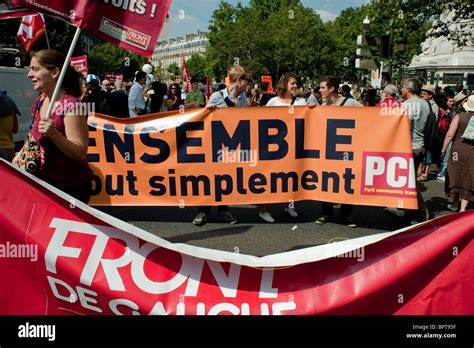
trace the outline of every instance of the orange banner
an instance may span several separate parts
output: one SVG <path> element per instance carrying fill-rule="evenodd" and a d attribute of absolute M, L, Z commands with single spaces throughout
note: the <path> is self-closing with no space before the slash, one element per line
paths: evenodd
<path fill-rule="evenodd" d="M 312 200 L 378 206 L 388 206 L 411 209 L 417 208 L 415 171 L 412 153 L 408 118 L 398 110 L 378 108 L 338 107 L 318 107 L 291 107 L 274 107 L 224 108 L 210 113 L 207 109 L 152 115 L 130 119 L 120 119 L 99 115 L 89 117 L 90 141 L 88 160 L 94 171 L 94 195 L 91 200 L 91 205 L 146 205 L 163 206 L 228 205 L 288 202 L 303 200 Z"/>

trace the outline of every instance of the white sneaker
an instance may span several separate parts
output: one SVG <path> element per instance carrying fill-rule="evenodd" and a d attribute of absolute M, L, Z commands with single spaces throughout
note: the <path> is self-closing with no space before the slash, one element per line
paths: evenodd
<path fill-rule="evenodd" d="M 271 214 L 269 212 L 265 212 L 265 213 L 260 212 L 259 215 L 260 218 L 266 222 L 270 223 L 274 223 L 275 221 Z"/>
<path fill-rule="evenodd" d="M 437 181 L 441 182 L 445 182 L 445 176 L 438 176 L 437 179 Z"/>
<path fill-rule="evenodd" d="M 400 209 L 391 207 L 386 207 L 388 208 L 383 209 L 390 213 L 395 215 L 399 217 L 404 217 L 405 215 L 405 210 Z"/>
<path fill-rule="evenodd" d="M 290 216 L 294 218 L 298 217 L 298 214 L 294 208 L 289 207 L 285 207 L 285 212 Z"/>

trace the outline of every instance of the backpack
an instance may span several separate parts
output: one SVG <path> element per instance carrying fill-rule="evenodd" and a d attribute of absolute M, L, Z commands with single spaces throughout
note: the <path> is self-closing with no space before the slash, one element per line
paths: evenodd
<path fill-rule="evenodd" d="M 345 98 L 341 103 L 339 106 L 344 106 L 344 104 L 348 101 L 349 97 L 345 97 Z"/>
<path fill-rule="evenodd" d="M 443 139 L 446 134 L 447 134 L 449 127 L 450 123 L 450 119 L 448 113 L 444 110 L 440 108 L 439 110 L 438 121 L 438 130 L 439 134 L 443 136 Z"/>
<path fill-rule="evenodd" d="M 432 151 L 434 144 L 435 146 L 435 141 L 439 136 L 438 125 L 435 113 L 433 112 L 431 104 L 429 101 L 425 101 L 429 104 L 430 112 L 427 119 L 424 130 L 424 146 L 427 151 Z"/>

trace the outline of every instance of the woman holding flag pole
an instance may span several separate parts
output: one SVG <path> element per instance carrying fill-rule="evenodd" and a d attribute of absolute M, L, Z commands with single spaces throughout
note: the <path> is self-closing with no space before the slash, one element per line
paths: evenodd
<path fill-rule="evenodd" d="M 62 53 L 54 50 L 41 50 L 32 54 L 28 76 L 32 81 L 34 89 L 40 93 L 32 107 L 33 123 L 30 135 L 37 144 L 40 155 L 40 161 L 33 166 L 38 168 L 34 173 L 40 178 L 81 201 L 86 203 L 90 200 L 92 185 L 92 172 L 87 163 L 86 158 L 88 146 L 88 134 L 87 115 L 83 115 L 84 109 L 79 98 L 81 94 L 80 74 L 68 65 L 64 68 L 64 62 L 67 61 Z M 21 151 L 13 160 L 14 164 L 22 165 L 25 159 Z"/>

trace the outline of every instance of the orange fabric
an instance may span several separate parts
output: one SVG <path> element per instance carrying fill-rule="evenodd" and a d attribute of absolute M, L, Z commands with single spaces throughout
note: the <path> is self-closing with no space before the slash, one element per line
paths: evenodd
<path fill-rule="evenodd" d="M 90 201 L 94 205 L 138 205 L 191 206 L 196 205 L 276 203 L 309 199 L 339 203 L 394 207 L 417 209 L 415 176 L 408 120 L 401 109 L 387 109 L 375 107 L 319 107 L 312 109 L 305 107 L 249 107 L 245 108 L 224 108 L 211 113 L 206 109 L 150 115 L 131 119 L 120 119 L 99 115 L 89 117 L 90 130 L 89 163 L 95 174 L 95 194 Z M 231 151 L 238 144 L 237 151 Z"/>

